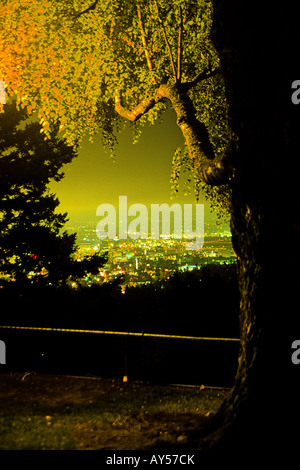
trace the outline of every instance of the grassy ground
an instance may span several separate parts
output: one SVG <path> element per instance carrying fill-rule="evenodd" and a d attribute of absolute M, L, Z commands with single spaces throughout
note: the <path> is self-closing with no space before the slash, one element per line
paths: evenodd
<path fill-rule="evenodd" d="M 184 440 L 188 432 L 205 421 L 208 415 L 216 411 L 225 397 L 228 391 L 196 388 L 188 388 L 169 386 L 155 386 L 143 384 L 127 383 L 118 380 L 95 378 L 79 378 L 63 376 L 32 374 L 0 374 L 0 450 L 91 450 L 96 449 L 133 450 L 149 448 L 156 443 L 158 439 L 176 441 Z"/>

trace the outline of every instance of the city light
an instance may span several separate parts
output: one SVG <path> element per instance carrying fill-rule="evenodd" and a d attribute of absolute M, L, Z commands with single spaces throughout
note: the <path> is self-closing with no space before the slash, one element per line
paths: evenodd
<path fill-rule="evenodd" d="M 126 239 L 107 239 L 99 241 L 96 236 L 94 223 L 86 224 L 69 227 L 75 232 L 76 230 L 79 249 L 76 256 L 80 259 L 91 254 L 96 251 L 103 253 L 107 252 L 108 256 L 106 264 L 100 268 L 98 274 L 87 276 L 83 281 L 87 286 L 96 283 L 103 284 L 120 278 L 121 293 L 125 293 L 126 288 L 150 284 L 168 279 L 177 271 L 190 271 L 209 264 L 232 264 L 236 259 L 231 242 L 231 233 L 227 230 L 216 231 L 216 227 L 206 226 L 202 250 L 186 251 L 184 239 L 163 238 L 155 239 L 148 238 Z"/>

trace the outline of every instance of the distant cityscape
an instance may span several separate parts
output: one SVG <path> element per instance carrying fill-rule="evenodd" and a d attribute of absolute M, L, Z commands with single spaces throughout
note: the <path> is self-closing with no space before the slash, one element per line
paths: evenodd
<path fill-rule="evenodd" d="M 213 264 L 231 264 L 237 260 L 231 244 L 231 234 L 229 230 L 219 229 L 213 224 L 205 223 L 204 243 L 202 250 L 186 250 L 186 243 L 184 239 L 166 238 L 153 239 L 149 238 L 127 239 L 110 239 L 98 240 L 94 223 L 68 226 L 68 231 L 77 233 L 76 241 L 78 248 L 76 255 L 78 260 L 94 253 L 107 253 L 108 258 L 106 263 L 99 271 L 98 276 L 87 276 L 82 282 L 87 285 L 95 283 L 111 282 L 121 277 L 122 292 L 128 287 L 133 287 L 167 280 L 177 271 L 200 269 L 202 265 Z"/>

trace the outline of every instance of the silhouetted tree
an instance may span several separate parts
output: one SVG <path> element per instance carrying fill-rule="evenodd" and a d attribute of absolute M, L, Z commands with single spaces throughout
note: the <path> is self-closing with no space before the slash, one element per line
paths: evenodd
<path fill-rule="evenodd" d="M 76 149 L 67 146 L 63 139 L 57 138 L 57 129 L 53 130 L 49 139 L 45 140 L 40 131 L 42 127 L 36 122 L 26 122 L 27 114 L 24 110 L 17 111 L 14 103 L 6 105 L 6 113 L 0 115 L 0 191 L 1 195 L 0 210 L 0 271 L 18 282 L 31 283 L 63 284 L 69 276 L 81 277 L 87 272 L 97 272 L 97 268 L 102 265 L 105 259 L 96 254 L 79 262 L 75 261 L 73 255 L 76 249 L 75 240 L 77 234 L 69 234 L 62 229 L 67 220 L 67 215 L 56 212 L 59 202 L 58 198 L 50 192 L 47 185 L 51 180 L 60 181 L 64 175 L 61 169 L 64 164 L 71 162 L 76 155 Z"/>

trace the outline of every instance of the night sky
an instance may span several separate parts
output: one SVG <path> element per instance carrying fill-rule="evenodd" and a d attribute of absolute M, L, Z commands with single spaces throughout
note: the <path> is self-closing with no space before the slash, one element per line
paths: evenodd
<path fill-rule="evenodd" d="M 135 203 L 140 203 L 149 206 L 153 203 L 170 203 L 195 203 L 194 195 L 183 196 L 183 183 L 177 199 L 170 199 L 171 190 L 170 179 L 173 154 L 176 148 L 183 144 L 183 137 L 176 123 L 175 113 L 170 110 L 165 114 L 164 122 L 145 127 L 137 144 L 132 144 L 132 133 L 130 124 L 126 125 L 126 129 L 118 135 L 119 144 L 116 150 L 117 155 L 115 161 L 111 159 L 108 153 L 104 151 L 100 136 L 96 136 L 93 143 L 89 142 L 88 138 L 84 139 L 79 156 L 63 168 L 66 177 L 58 183 L 52 183 L 49 188 L 58 195 L 60 201 L 59 212 L 68 212 L 70 224 L 79 223 L 97 222 L 96 211 L 98 205 L 105 203 L 113 204 L 118 209 L 119 196 L 128 196 L 128 206 Z M 205 203 L 205 220 L 211 220 L 210 207 L 202 196 L 198 203 Z"/>

